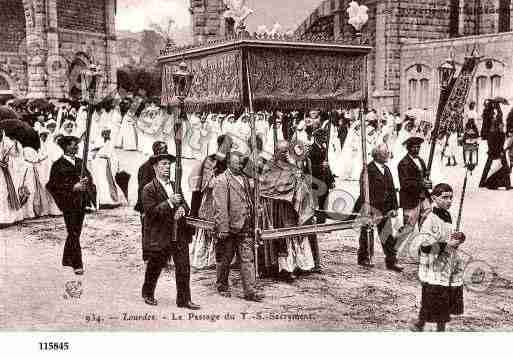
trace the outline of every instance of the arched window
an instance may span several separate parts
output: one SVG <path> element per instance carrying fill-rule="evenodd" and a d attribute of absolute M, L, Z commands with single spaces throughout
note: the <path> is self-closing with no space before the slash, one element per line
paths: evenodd
<path fill-rule="evenodd" d="M 416 108 L 417 106 L 417 95 L 418 97 L 417 91 L 417 87 L 418 81 L 415 79 L 410 79 L 408 83 L 408 107 L 411 108 Z"/>
<path fill-rule="evenodd" d="M 484 76 L 481 76 L 476 79 L 476 109 L 479 113 L 482 112 L 483 108 L 483 104 L 484 100 L 488 98 L 489 94 L 489 92 L 488 77 Z"/>
<path fill-rule="evenodd" d="M 420 92 L 419 90 L 420 96 L 419 101 L 417 105 L 418 108 L 422 108 L 423 109 L 428 107 L 429 105 L 429 80 L 427 79 L 421 79 L 420 82 Z"/>
<path fill-rule="evenodd" d="M 494 98 L 492 97 L 500 96 L 501 92 L 501 76 L 497 75 L 495 75 L 490 78 L 491 81 L 490 82 L 491 85 L 490 90 L 490 97 Z"/>

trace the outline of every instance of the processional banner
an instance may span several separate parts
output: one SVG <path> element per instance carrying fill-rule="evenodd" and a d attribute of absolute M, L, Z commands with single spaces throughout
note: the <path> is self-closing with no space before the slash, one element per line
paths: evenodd
<path fill-rule="evenodd" d="M 459 75 L 455 83 L 442 113 L 440 121 L 440 125 L 438 135 L 443 135 L 451 131 L 451 127 L 455 125 L 461 127 L 462 123 L 464 108 L 468 95 L 473 83 L 473 79 L 480 59 L 479 57 L 466 57 Z"/>

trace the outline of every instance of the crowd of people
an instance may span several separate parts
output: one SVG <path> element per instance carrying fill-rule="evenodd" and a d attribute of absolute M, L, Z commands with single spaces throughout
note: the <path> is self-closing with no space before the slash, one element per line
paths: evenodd
<path fill-rule="evenodd" d="M 190 202 L 182 193 L 175 193 L 174 173 L 174 115 L 159 107 L 157 102 L 117 101 L 112 99 L 98 104 L 93 108 L 89 142 L 89 156 L 81 161 L 87 124 L 88 109 L 85 105 L 64 103 L 50 109 L 32 111 L 31 124 L 40 137 L 40 150 L 22 146 L 16 139 L 0 133 L 0 225 L 4 226 L 35 217 L 63 215 L 68 233 L 62 263 L 82 275 L 84 271 L 80 243 L 80 236 L 85 212 L 128 205 L 128 180 L 136 175 L 124 172 L 117 157 L 119 150 L 140 151 L 149 157 L 137 174 L 138 196 L 135 208 L 141 215 L 143 259 L 147 262 L 142 295 L 147 304 L 156 305 L 155 290 L 161 271 L 173 256 L 177 285 L 177 306 L 197 310 L 200 306 L 192 302 L 189 284 L 191 266 L 198 269 L 216 268 L 218 294 L 228 297 L 231 293 L 228 277 L 234 262 L 239 266 L 245 300 L 260 301 L 265 297 L 255 287 L 256 276 L 254 262 L 258 259 L 260 276 L 272 276 L 289 282 L 306 273 L 322 273 L 318 237 L 313 234 L 265 242 L 255 253 L 254 227 L 279 229 L 326 222 L 330 211 L 326 204 L 328 194 L 338 181 L 361 181 L 360 195 L 352 213 L 360 213 L 365 205 L 363 179 L 362 133 L 359 109 L 322 112 L 318 109 L 302 112 L 263 111 L 256 113 L 256 146 L 252 146 L 250 114 L 192 113 L 185 123 L 183 146 L 185 158 L 200 160 L 194 172 Z M 383 246 L 386 268 L 401 273 L 397 258 L 400 239 L 391 227 L 392 221 L 400 221 L 406 233 L 430 231 L 433 242 L 420 249 L 426 260 L 420 268 L 424 276 L 422 295 L 427 298 L 413 329 L 422 330 L 426 322 L 437 321 L 439 330 L 444 330 L 449 314 L 459 314 L 462 310 L 461 280 L 454 277 L 457 265 L 450 266 L 450 281 L 440 279 L 428 263 L 440 259 L 429 250 L 437 242 L 446 243 L 439 250 L 451 254 L 464 240 L 464 234 L 449 231 L 451 220 L 448 210 L 452 201 L 452 189 L 447 183 L 441 161 L 436 161 L 429 172 L 420 146 L 430 141 L 432 123 L 408 115 L 401 119 L 398 114 L 370 110 L 363 114 L 369 161 L 367 165 L 370 211 L 376 221 L 362 225 L 357 261 L 364 268 L 374 267 L 372 234 L 374 226 Z M 437 154 L 447 159 L 446 166 L 456 166 L 459 143 L 485 140 L 488 147 L 488 156 L 480 186 L 495 190 L 502 187 L 511 189 L 509 155 L 513 153 L 513 112 L 508 115 L 504 124 L 500 103 L 488 101 L 480 119 L 473 103 L 466 109 L 463 123 L 438 139 Z M 186 216 L 213 221 L 214 228 L 192 228 L 184 222 Z M 434 225 L 426 229 L 426 224 L 442 221 L 447 230 L 433 232 Z M 253 202 L 255 185 L 262 198 L 262 204 L 255 207 Z M 434 297 L 446 298 L 432 306 Z M 477 122 L 482 118 L 482 129 L 478 130 Z"/>

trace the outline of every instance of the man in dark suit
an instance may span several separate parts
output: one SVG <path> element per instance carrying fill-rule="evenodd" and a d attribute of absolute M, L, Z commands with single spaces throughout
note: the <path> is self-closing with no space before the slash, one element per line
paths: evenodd
<path fill-rule="evenodd" d="M 327 151 L 328 131 L 318 127 L 313 133 L 314 142 L 310 148 L 308 156 L 310 162 L 312 181 L 312 188 L 318 199 L 318 207 L 321 211 L 325 209 L 325 203 L 329 193 L 329 189 L 334 188 L 335 183 L 335 179 L 328 164 Z M 320 253 L 318 243 L 317 235 L 310 235 L 309 239 L 315 266 L 312 272 L 317 273 L 321 273 L 320 258 Z M 317 215 L 317 223 L 325 223 L 327 217 L 323 214 Z M 318 122 L 315 123 L 319 126 Z"/>
<path fill-rule="evenodd" d="M 152 181 L 155 177 L 155 172 L 151 163 L 150 159 L 143 163 L 140 167 L 138 171 L 138 196 L 136 204 L 134 209 L 142 215 L 143 211 L 142 200 L 142 192 L 145 185 Z M 155 141 L 152 146 L 153 154 L 155 155 L 168 153 L 168 148 L 166 143 L 161 141 Z"/>
<path fill-rule="evenodd" d="M 377 224 L 378 233 L 382 244 L 385 257 L 385 262 L 387 269 L 399 272 L 403 269 L 397 265 L 397 261 L 396 252 L 394 247 L 395 243 L 392 233 L 390 218 L 397 216 L 398 202 L 397 204 L 396 190 L 394 186 L 392 175 L 386 164 L 390 157 L 390 152 L 386 144 L 381 144 L 372 150 L 373 161 L 367 165 L 368 172 L 370 215 L 382 217 Z M 361 230 L 358 253 L 358 264 L 367 267 L 372 267 L 373 265 L 370 260 L 374 251 L 372 239 L 369 249 L 369 243 L 367 236 L 368 226 L 363 226 Z M 360 196 L 356 202 L 354 212 L 359 212 L 364 205 L 363 170 L 360 179 Z"/>
<path fill-rule="evenodd" d="M 136 204 L 134 210 L 140 213 L 141 227 L 141 231 L 143 237 L 144 235 L 144 218 L 142 198 L 142 194 L 144 186 L 152 181 L 155 177 L 155 172 L 152 164 L 150 159 L 149 159 L 141 165 L 138 171 L 138 195 Z M 166 143 L 161 141 L 157 141 L 152 144 L 153 155 L 168 154 L 168 148 Z"/>
<path fill-rule="evenodd" d="M 418 224 L 425 211 L 430 207 L 429 202 L 429 194 L 428 190 L 433 187 L 429 177 L 426 165 L 423 159 L 419 157 L 420 150 L 423 139 L 419 137 L 412 136 L 403 143 L 406 146 L 408 153 L 398 164 L 398 172 L 400 184 L 400 205 L 404 212 L 404 224 L 413 227 Z"/>
<path fill-rule="evenodd" d="M 174 194 L 174 184 L 170 179 L 170 168 L 175 159 L 171 154 L 159 154 L 151 157 L 150 162 L 154 169 L 156 177 L 143 188 L 142 201 L 144 215 L 143 258 L 147 263 L 144 283 L 142 289 L 142 295 L 145 302 L 150 305 L 158 305 L 154 297 L 154 293 L 158 279 L 170 256 L 172 256 L 175 264 L 175 273 L 177 293 L 176 302 L 178 307 L 196 310 L 201 308 L 191 301 L 190 284 L 189 246 L 191 240 L 191 233 L 186 228 L 185 218 L 186 212 L 182 194 Z M 175 232 L 175 225 L 179 226 Z"/>
<path fill-rule="evenodd" d="M 62 211 L 68 234 L 65 243 L 62 264 L 67 267 L 72 267 L 76 275 L 81 275 L 84 273 L 80 241 L 80 237 L 85 214 L 85 210 L 95 196 L 94 185 L 89 171 L 85 170 L 85 176 L 81 177 L 82 160 L 76 157 L 78 149 L 79 138 L 72 136 L 64 136 L 59 139 L 58 144 L 64 152 L 63 156 L 53 163 L 50 173 L 49 181 L 46 186 L 48 190 L 52 195 L 58 207 Z"/>
<path fill-rule="evenodd" d="M 228 156 L 228 169 L 217 177 L 213 190 L 214 206 L 214 215 L 215 229 L 218 239 L 216 246 L 217 289 L 220 294 L 227 297 L 231 296 L 229 288 L 229 278 L 230 266 L 236 251 L 240 259 L 240 272 L 245 300 L 260 302 L 264 296 L 256 291 L 255 286 L 256 276 L 254 264 L 254 223 L 252 201 L 253 196 L 248 178 L 243 172 L 245 158 L 243 154 L 231 151 Z"/>

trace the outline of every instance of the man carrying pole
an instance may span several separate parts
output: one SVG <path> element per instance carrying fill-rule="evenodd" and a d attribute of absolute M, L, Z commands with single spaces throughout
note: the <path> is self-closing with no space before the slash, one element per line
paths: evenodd
<path fill-rule="evenodd" d="M 253 231 L 255 218 L 253 211 L 252 194 L 249 179 L 243 172 L 244 155 L 238 152 L 233 151 L 228 154 L 227 161 L 228 169 L 218 176 L 213 189 L 215 230 L 218 240 L 216 248 L 217 289 L 221 296 L 230 297 L 229 280 L 230 266 L 236 250 L 241 261 L 240 272 L 244 293 L 244 298 L 249 301 L 261 302 L 264 296 L 256 291 L 255 286 L 256 278 L 254 244 L 255 239 Z"/>
<path fill-rule="evenodd" d="M 46 186 L 54 198 L 58 207 L 62 211 L 68 234 L 65 242 L 62 265 L 68 267 L 72 267 L 76 275 L 83 275 L 84 272 L 80 242 L 80 237 L 85 214 L 85 209 L 95 197 L 95 188 L 91 175 L 86 167 L 88 155 L 92 115 L 94 104 L 94 97 L 99 71 L 92 65 L 90 70 L 84 75 L 88 81 L 88 93 L 89 107 L 84 145 L 83 158 L 81 159 L 76 156 L 80 139 L 74 136 L 64 136 L 59 139 L 58 144 L 64 152 L 63 156 L 52 165 L 49 181 Z"/>

